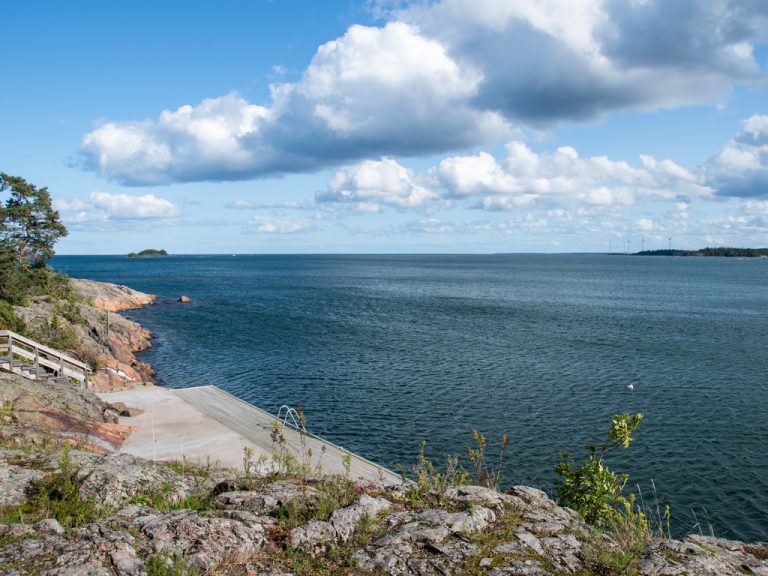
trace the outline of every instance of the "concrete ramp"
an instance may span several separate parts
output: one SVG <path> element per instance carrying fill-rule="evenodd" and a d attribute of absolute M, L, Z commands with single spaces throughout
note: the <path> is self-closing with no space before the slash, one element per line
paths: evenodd
<path fill-rule="evenodd" d="M 121 418 L 119 423 L 137 426 L 136 430 L 123 445 L 122 452 L 151 459 L 170 460 L 186 458 L 201 462 L 207 461 L 242 470 L 245 447 L 253 452 L 253 461 L 261 459 L 271 462 L 275 445 L 272 436 L 275 425 L 279 426 L 284 440 L 283 447 L 292 453 L 300 463 L 307 463 L 327 474 L 346 474 L 345 460 L 349 463 L 349 478 L 382 482 L 389 485 L 402 484 L 402 477 L 387 469 L 316 436 L 284 425 L 272 415 L 213 386 L 203 386 L 176 390 L 159 387 L 140 387 L 123 391 L 98 394 L 106 402 L 124 402 L 127 406 L 143 408 L 144 413 L 138 416 Z"/>

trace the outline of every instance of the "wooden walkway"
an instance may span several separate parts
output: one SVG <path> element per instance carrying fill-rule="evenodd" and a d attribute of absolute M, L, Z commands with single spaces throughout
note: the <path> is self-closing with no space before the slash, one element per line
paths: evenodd
<path fill-rule="evenodd" d="M 304 433 L 290 426 L 283 426 L 283 422 L 267 412 L 259 408 L 241 400 L 214 386 L 202 386 L 191 388 L 173 390 L 174 393 L 203 413 L 212 418 L 269 453 L 273 450 L 272 432 L 275 424 L 281 425 L 286 447 L 296 456 L 300 463 L 305 458 L 311 466 L 319 466 L 324 473 L 345 474 L 344 459 L 348 458 L 350 478 L 381 481 L 387 484 L 402 484 L 401 476 L 364 458 L 310 433 Z"/>
<path fill-rule="evenodd" d="M 87 365 L 62 352 L 46 346 L 9 330 L 0 330 L 0 369 L 11 371 L 27 378 L 38 380 L 45 379 L 65 381 L 70 378 L 77 381 L 84 387 L 87 383 L 87 378 L 91 371 Z"/>

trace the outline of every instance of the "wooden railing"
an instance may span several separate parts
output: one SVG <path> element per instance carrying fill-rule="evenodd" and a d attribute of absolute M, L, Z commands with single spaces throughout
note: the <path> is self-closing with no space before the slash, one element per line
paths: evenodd
<path fill-rule="evenodd" d="M 14 366 L 19 360 L 31 368 L 39 379 L 43 371 L 49 375 L 53 375 L 63 380 L 71 378 L 79 382 L 85 387 L 88 375 L 91 371 L 88 365 L 52 348 L 43 345 L 9 330 L 0 330 L 0 365 L 7 364 L 12 371 Z"/>

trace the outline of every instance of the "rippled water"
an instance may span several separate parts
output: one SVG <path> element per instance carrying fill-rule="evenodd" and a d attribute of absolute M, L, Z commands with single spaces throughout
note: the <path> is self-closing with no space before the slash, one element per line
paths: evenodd
<path fill-rule="evenodd" d="M 758 260 L 570 255 L 500 255 L 494 256 L 193 256 L 140 260 L 112 257 L 56 257 L 53 266 L 74 276 L 121 283 L 161 296 L 158 304 L 128 314 L 158 335 L 153 349 L 144 355 L 167 387 L 214 384 L 272 412 L 283 403 L 303 404 L 311 430 L 385 465 L 413 464 L 421 439 L 429 440 L 429 453 L 437 460 L 468 447 L 472 427 L 484 432 L 493 444 L 505 431 L 511 440 L 504 471 L 505 483 L 526 483 L 550 489 L 558 452 L 567 450 L 580 455 L 583 445 L 601 440 L 612 413 L 638 411 L 646 414 L 633 447 L 612 462 L 642 484 L 647 505 L 652 503 L 649 481 L 654 479 L 660 503 L 671 503 L 674 533 L 709 532 L 708 521 L 719 536 L 768 541 L 768 382 L 768 261 Z M 192 305 L 174 302 L 181 293 L 192 297 Z"/>

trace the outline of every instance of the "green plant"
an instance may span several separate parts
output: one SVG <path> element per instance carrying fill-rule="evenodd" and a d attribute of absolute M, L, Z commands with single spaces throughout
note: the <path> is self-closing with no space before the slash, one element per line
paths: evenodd
<path fill-rule="evenodd" d="M 466 484 L 470 476 L 459 462 L 458 457 L 454 455 L 448 456 L 444 473 L 439 471 L 434 464 L 426 455 L 427 442 L 422 440 L 416 464 L 411 471 L 414 481 L 405 495 L 407 500 L 406 504 L 410 507 L 420 508 L 429 505 L 445 505 L 445 493 L 448 488 Z M 410 474 L 402 465 L 397 465 L 396 469 L 400 472 L 404 482 L 408 482 Z"/>
<path fill-rule="evenodd" d="M 493 468 L 489 469 L 485 461 L 485 454 L 487 443 L 485 436 L 480 433 L 474 428 L 471 432 L 476 447 L 467 449 L 467 456 L 474 469 L 475 477 L 475 482 L 480 485 L 496 490 L 498 490 L 502 477 L 501 470 L 508 442 L 508 438 L 506 434 L 502 434 L 499 452 L 496 462 Z"/>
<path fill-rule="evenodd" d="M 164 483 L 155 489 L 137 493 L 130 500 L 130 504 L 141 504 L 152 508 L 159 511 L 166 512 L 174 510 L 191 510 L 202 511 L 211 509 L 213 506 L 212 498 L 207 494 L 199 493 L 194 493 L 186 494 L 183 498 L 178 499 L 177 495 L 170 483 Z"/>
<path fill-rule="evenodd" d="M 43 318 L 39 318 L 30 325 L 27 332 L 29 337 L 53 348 L 67 350 L 73 350 L 79 348 L 79 340 L 71 324 L 54 313 L 49 320 Z"/>
<path fill-rule="evenodd" d="M 0 329 L 7 329 L 19 333 L 24 333 L 26 329 L 25 323 L 15 312 L 10 303 L 2 300 L 0 300 Z"/>
<path fill-rule="evenodd" d="M 296 476 L 300 474 L 301 470 L 301 466 L 297 458 L 289 448 L 280 421 L 274 420 L 272 426 L 271 438 L 272 442 L 272 463 L 275 474 L 287 476 Z"/>
<path fill-rule="evenodd" d="M 174 556 L 166 553 L 153 555 L 146 563 L 146 572 L 148 576 L 189 576 L 199 574 L 199 570 L 193 567 L 189 567 L 182 557 Z"/>
<path fill-rule="evenodd" d="M 83 472 L 81 468 L 74 465 L 71 459 L 71 451 L 69 445 L 64 445 L 59 458 L 59 470 L 43 479 L 31 482 L 29 498 L 23 505 L 8 511 L 5 516 L 11 516 L 17 521 L 26 522 L 52 517 L 57 519 L 63 527 L 79 526 L 97 519 L 103 511 L 97 501 L 89 497 L 83 497 L 80 492 L 82 486 L 94 471 Z"/>
<path fill-rule="evenodd" d="M 7 399 L 0 402 L 0 418 L 4 419 L 5 418 L 13 418 L 13 401 Z"/>
<path fill-rule="evenodd" d="M 632 436 L 643 418 L 642 414 L 622 414 L 613 417 L 607 439 L 598 447 L 590 445 L 586 446 L 587 458 L 580 466 L 576 467 L 567 453 L 561 455 L 561 459 L 554 469 L 560 478 L 555 485 L 558 502 L 579 512 L 586 522 L 600 528 L 608 528 L 617 520 L 617 516 L 620 512 L 618 507 L 624 505 L 627 501 L 623 493 L 628 477 L 626 473 L 616 474 L 603 463 L 606 456 L 619 447 L 628 448 L 632 440 Z"/>
<path fill-rule="evenodd" d="M 254 451 L 252 447 L 244 446 L 243 451 L 243 459 L 242 459 L 244 475 L 245 475 L 246 479 L 250 479 L 254 466 L 254 462 L 253 458 L 254 454 Z"/>
<path fill-rule="evenodd" d="M 301 497 L 289 501 L 278 509 L 277 518 L 285 527 L 292 528 L 312 520 L 328 520 L 334 510 L 351 505 L 358 496 L 354 482 L 338 475 L 326 477 L 313 485 L 317 493 L 306 493 Z"/>

